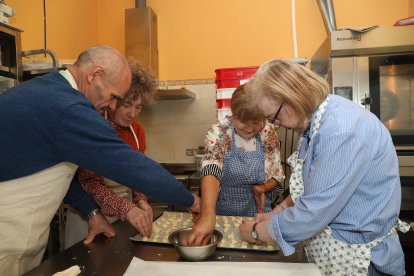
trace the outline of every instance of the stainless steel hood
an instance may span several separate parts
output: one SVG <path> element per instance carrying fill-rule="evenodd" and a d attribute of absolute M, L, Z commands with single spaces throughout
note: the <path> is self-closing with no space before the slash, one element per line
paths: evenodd
<path fill-rule="evenodd" d="M 157 30 L 157 17 L 153 10 L 149 7 L 144 7 L 140 8 L 125 9 L 125 50 L 126 56 L 132 56 L 134 57 L 146 66 L 158 77 L 158 53 Z"/>
<path fill-rule="evenodd" d="M 157 78 L 159 77 L 158 52 L 157 25 L 157 16 L 151 8 L 146 6 L 145 1 L 137 1 L 136 6 L 138 8 L 126 9 L 125 12 L 125 50 L 126 56 L 132 56 L 142 63 L 155 74 Z M 156 95 L 157 100 L 172 100 L 195 99 L 195 94 L 187 89 L 168 89 L 168 87 L 159 85 L 157 96 Z"/>

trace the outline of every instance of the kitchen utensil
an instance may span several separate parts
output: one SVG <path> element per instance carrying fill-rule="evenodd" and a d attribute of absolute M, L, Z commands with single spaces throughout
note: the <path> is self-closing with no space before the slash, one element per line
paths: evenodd
<path fill-rule="evenodd" d="M 210 257 L 215 251 L 218 243 L 223 237 L 222 233 L 217 230 L 214 230 L 213 234 L 208 244 L 203 246 L 187 246 L 185 245 L 188 238 L 191 233 L 192 229 L 191 227 L 187 228 L 184 228 L 177 230 L 170 234 L 168 238 L 169 242 L 173 244 L 180 256 L 188 260 L 193 261 L 201 261 L 206 259 Z"/>

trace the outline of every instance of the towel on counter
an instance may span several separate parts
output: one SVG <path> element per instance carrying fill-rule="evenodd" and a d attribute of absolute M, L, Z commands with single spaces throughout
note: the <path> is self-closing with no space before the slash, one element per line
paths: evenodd
<path fill-rule="evenodd" d="M 138 258 L 134 257 L 131 262 L 127 270 L 123 276 L 133 276 L 137 275 L 144 276 L 173 276 L 177 275 L 184 276 L 192 276 L 197 275 L 210 276 L 221 276 L 236 275 L 241 276 L 264 275 L 268 275 L 270 271 L 272 275 L 296 276 L 298 275 L 317 276 L 321 275 L 315 264 L 311 263 L 289 263 L 267 262 L 173 262 L 151 261 L 144 261 Z"/>

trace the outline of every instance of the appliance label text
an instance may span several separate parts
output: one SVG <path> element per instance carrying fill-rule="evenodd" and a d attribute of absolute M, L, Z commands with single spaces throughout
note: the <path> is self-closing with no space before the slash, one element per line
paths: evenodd
<path fill-rule="evenodd" d="M 351 41 L 349 40 L 361 41 L 361 36 L 359 35 L 354 35 L 356 36 L 342 37 L 337 37 L 337 41 Z"/>

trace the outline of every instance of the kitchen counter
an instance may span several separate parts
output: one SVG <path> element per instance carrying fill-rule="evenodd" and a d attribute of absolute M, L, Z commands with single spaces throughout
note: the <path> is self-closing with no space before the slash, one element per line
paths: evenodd
<path fill-rule="evenodd" d="M 173 261 L 171 262 L 183 261 L 176 252 L 172 245 L 160 244 L 154 244 L 130 241 L 129 237 L 133 236 L 138 232 L 127 222 L 118 221 L 114 225 L 117 231 L 117 236 L 113 238 L 107 238 L 102 235 L 98 236 L 92 244 L 86 245 L 80 242 L 45 261 L 24 275 L 28 276 L 51 275 L 56 272 L 64 270 L 74 265 L 78 265 L 83 267 L 83 276 L 94 275 L 111 275 L 109 276 L 123 275 L 134 256 L 146 261 Z M 207 261 L 248 262 L 282 262 L 305 263 L 307 259 L 302 245 L 298 243 L 296 253 L 290 256 L 286 257 L 279 251 L 273 252 L 264 252 L 218 248 L 216 251 Z"/>
<path fill-rule="evenodd" d="M 191 180 L 197 181 L 201 181 L 201 173 L 198 171 L 195 172 L 188 176 L 188 179 Z"/>
<path fill-rule="evenodd" d="M 41 263 L 41 264 L 25 274 L 27 276 L 51 275 L 56 272 L 64 270 L 74 265 L 78 265 L 83 267 L 83 276 L 94 275 L 111 275 L 109 276 L 123 275 L 134 256 L 146 261 L 172 261 L 170 262 L 184 261 L 178 255 L 172 245 L 135 242 L 131 241 L 129 237 L 133 236 L 138 232 L 127 222 L 118 221 L 114 225 L 117 231 L 117 236 L 113 238 L 107 238 L 102 235 L 98 236 L 92 244 L 86 246 L 81 242 Z M 302 244 L 296 245 L 296 253 L 290 256 L 285 257 L 280 251 L 272 252 L 262 252 L 242 250 L 226 249 L 218 248 L 214 254 L 206 261 L 248 262 L 282 262 L 305 263 L 307 259 Z M 414 230 L 404 234 L 399 232 L 400 239 L 405 253 L 406 267 L 407 275 L 414 275 L 414 268 L 411 261 L 414 255 Z M 153 215 L 160 216 L 159 212 Z"/>

